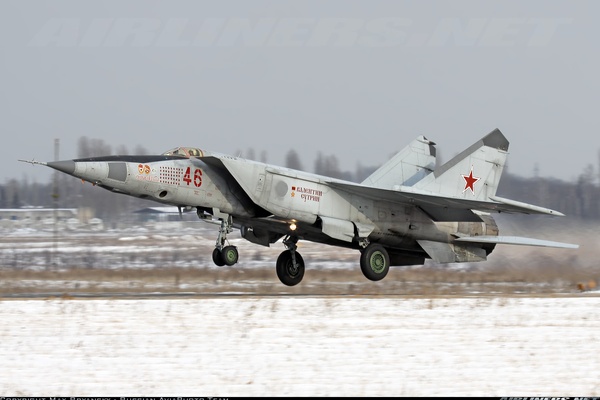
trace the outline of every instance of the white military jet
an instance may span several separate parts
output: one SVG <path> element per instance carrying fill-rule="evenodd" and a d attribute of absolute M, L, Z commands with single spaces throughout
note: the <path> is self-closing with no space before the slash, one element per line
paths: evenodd
<path fill-rule="evenodd" d="M 95 157 L 53 162 L 23 161 L 47 166 L 111 191 L 184 208 L 195 208 L 200 219 L 217 223 L 220 227 L 212 257 L 216 266 L 232 265 L 238 262 L 238 249 L 227 242 L 227 236 L 234 228 L 239 229 L 242 237 L 253 243 L 269 246 L 281 239 L 285 248 L 276 261 L 276 271 L 281 283 L 292 287 L 302 281 L 306 264 L 297 249 L 297 241 L 305 240 L 354 249 L 360 251 L 360 267 L 365 277 L 373 281 L 381 280 L 387 275 L 390 266 L 419 265 L 430 259 L 440 263 L 484 261 L 497 244 L 505 244 L 573 248 L 578 245 L 511 236 L 499 236 L 498 227 L 490 214 L 502 212 L 562 216 L 560 212 L 500 197 L 495 195 L 508 153 L 509 142 L 497 128 L 440 167 L 435 169 L 436 144 L 420 135 L 360 184 L 253 161 L 196 148 L 178 147 L 159 155 Z"/>

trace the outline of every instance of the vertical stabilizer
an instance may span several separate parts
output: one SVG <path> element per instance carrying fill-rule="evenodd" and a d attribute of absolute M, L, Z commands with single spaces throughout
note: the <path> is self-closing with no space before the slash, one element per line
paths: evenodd
<path fill-rule="evenodd" d="M 411 186 L 425 177 L 435 169 L 436 155 L 435 143 L 430 141 L 421 135 L 419 136 L 363 181 L 361 184 L 384 189 L 391 189 L 395 186 Z"/>
<path fill-rule="evenodd" d="M 508 153 L 509 142 L 500 130 L 496 129 L 438 168 L 424 179 L 415 184 L 415 188 L 434 193 L 441 196 L 486 201 L 491 197 L 495 195 Z"/>

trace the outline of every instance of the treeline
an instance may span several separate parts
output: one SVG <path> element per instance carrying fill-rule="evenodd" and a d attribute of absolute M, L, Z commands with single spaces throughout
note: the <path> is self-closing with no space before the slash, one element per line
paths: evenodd
<path fill-rule="evenodd" d="M 112 193 L 64 174 L 56 172 L 55 177 L 46 183 L 30 182 L 26 179 L 12 179 L 0 185 L 0 208 L 18 208 L 32 206 L 68 208 L 91 208 L 96 216 L 110 222 L 118 220 L 122 214 L 146 207 L 158 206 L 158 203 Z M 512 174 L 506 169 L 503 175 L 497 192 L 500 196 L 557 210 L 569 216 L 587 219 L 600 219 L 600 189 L 593 168 L 590 164 L 579 176 L 576 182 L 567 182 L 555 179 L 543 178 L 523 178 Z M 326 176 L 360 182 L 380 166 L 364 166 L 358 165 L 355 171 L 342 171 L 338 159 L 335 155 L 318 154 L 312 169 L 305 168 L 295 150 L 291 150 L 285 155 L 285 167 L 312 172 Z M 78 140 L 78 158 L 115 154 L 148 154 L 147 150 L 140 146 L 136 147 L 131 153 L 123 146 L 117 147 L 114 153 L 112 148 L 101 140 L 83 137 Z M 250 149 L 243 156 L 249 159 L 257 159 L 267 163 L 267 156 L 264 151 L 256 158 L 254 150 Z"/>

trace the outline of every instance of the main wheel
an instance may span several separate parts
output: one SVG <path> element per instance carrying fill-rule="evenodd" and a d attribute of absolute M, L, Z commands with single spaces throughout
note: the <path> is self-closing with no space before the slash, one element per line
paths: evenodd
<path fill-rule="evenodd" d="M 285 250 L 279 256 L 276 263 L 276 269 L 277 275 L 281 282 L 288 286 L 294 286 L 301 282 L 305 269 L 305 265 L 302 256 L 297 252 L 295 252 L 296 265 L 294 265 L 292 258 L 292 252 L 289 250 Z"/>
<path fill-rule="evenodd" d="M 378 281 L 384 278 L 387 274 L 389 270 L 390 264 L 389 254 L 383 246 L 373 243 L 368 246 L 367 248 L 362 251 L 360 261 L 361 270 L 366 278 L 372 281 Z"/>
<path fill-rule="evenodd" d="M 213 251 L 212 256 L 213 262 L 218 266 L 223 266 L 225 265 L 225 261 L 222 252 L 217 248 L 216 247 Z"/>
<path fill-rule="evenodd" d="M 237 248 L 234 246 L 226 246 L 222 249 L 221 253 L 224 264 L 230 266 L 236 264 L 238 261 L 239 256 Z"/>

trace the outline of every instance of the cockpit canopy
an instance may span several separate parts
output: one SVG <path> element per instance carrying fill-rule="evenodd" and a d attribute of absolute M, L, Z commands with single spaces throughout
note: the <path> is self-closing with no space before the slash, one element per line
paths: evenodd
<path fill-rule="evenodd" d="M 201 149 L 189 147 L 176 147 L 165 152 L 161 155 L 175 156 L 179 156 L 188 158 L 193 157 L 201 157 L 203 156 L 203 152 Z"/>

